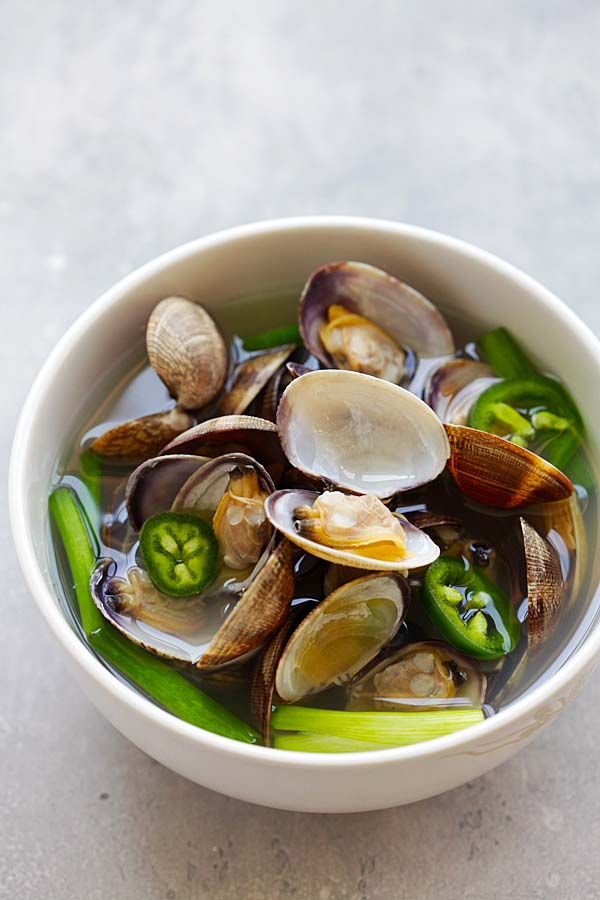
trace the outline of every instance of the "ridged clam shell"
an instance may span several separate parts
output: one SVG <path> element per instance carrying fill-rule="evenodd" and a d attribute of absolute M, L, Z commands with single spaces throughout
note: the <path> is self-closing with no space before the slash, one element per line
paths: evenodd
<path fill-rule="evenodd" d="M 520 521 L 522 533 L 526 567 L 528 606 L 528 645 L 533 648 L 543 643 L 553 631 L 559 618 L 564 595 L 564 583 L 558 553 L 550 543 L 542 537 L 526 519 L 521 517 Z"/>
<path fill-rule="evenodd" d="M 468 427 L 445 424 L 445 428 L 449 439 L 451 450 L 448 468 L 460 490 L 469 497 L 484 504 L 504 509 L 512 509 L 540 502 L 547 502 L 567 499 L 573 492 L 573 485 L 561 471 L 539 456 L 500 437 Z"/>
<path fill-rule="evenodd" d="M 400 347 L 409 349 L 422 357 L 442 356 L 454 353 L 454 343 L 451 332 L 440 313 L 430 301 L 413 288 L 380 269 L 364 263 L 349 261 L 329 263 L 316 270 L 307 281 L 300 300 L 298 315 L 301 334 L 306 347 L 326 366 L 334 365 L 319 337 L 319 330 L 326 321 L 327 309 L 331 304 L 341 304 L 351 311 L 369 319 L 390 335 Z"/>
<path fill-rule="evenodd" d="M 254 416 L 235 415 L 214 418 L 203 422 L 185 431 L 163 448 L 162 454 L 196 454 L 214 458 L 227 452 L 242 452 L 247 453 L 267 467 L 273 464 L 285 464 L 285 459 L 280 444 L 276 424 Z"/>
<path fill-rule="evenodd" d="M 229 614 L 196 664 L 199 669 L 215 669 L 242 660 L 262 646 L 267 639 L 281 627 L 287 615 L 294 594 L 294 573 L 291 546 L 284 538 L 272 552 L 266 562 L 245 591 L 233 611 Z"/>
<path fill-rule="evenodd" d="M 122 423 L 110 429 L 92 443 L 90 449 L 104 457 L 134 461 L 143 460 L 156 455 L 163 447 L 177 436 L 191 427 L 194 421 L 193 417 L 183 410 L 176 407 L 174 409 L 149 415 Z"/>
<path fill-rule="evenodd" d="M 289 344 L 270 352 L 251 357 L 240 364 L 235 370 L 232 382 L 224 394 L 218 406 L 217 413 L 222 416 L 243 414 L 274 374 L 283 367 L 284 363 L 295 349 L 296 345 Z"/>
<path fill-rule="evenodd" d="M 186 409 L 198 409 L 213 401 L 222 389 L 227 375 L 228 355 L 225 343 L 211 316 L 199 305 L 183 297 L 171 296 L 160 301 L 154 309 L 149 319 L 146 334 L 147 351 L 151 365 L 180 405 Z"/>

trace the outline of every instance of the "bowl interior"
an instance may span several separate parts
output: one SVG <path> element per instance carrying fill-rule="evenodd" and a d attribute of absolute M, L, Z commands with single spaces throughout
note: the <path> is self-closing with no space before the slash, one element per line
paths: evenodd
<path fill-rule="evenodd" d="M 506 264 L 467 245 L 419 229 L 365 220 L 291 220 L 234 230 L 180 248 L 138 270 L 107 293 L 78 320 L 49 360 L 26 408 L 18 445 L 17 494 L 23 504 L 22 522 L 48 590 L 55 596 L 46 532 L 48 484 L 65 442 L 80 424 L 91 394 L 97 397 L 115 360 L 130 353 L 132 343 L 142 342 L 148 315 L 157 300 L 175 292 L 199 301 L 218 316 L 220 305 L 232 298 L 287 289 L 302 284 L 313 269 L 335 259 L 357 259 L 383 268 L 418 288 L 454 321 L 467 321 L 475 333 L 504 323 L 517 335 L 533 358 L 560 376 L 577 399 L 588 428 L 589 446 L 595 458 L 600 437 L 600 415 L 595 394 L 600 374 L 599 345 L 579 320 L 540 285 Z M 594 562 L 591 583 L 598 583 L 598 563 Z M 597 559 L 597 528 L 590 556 Z"/>

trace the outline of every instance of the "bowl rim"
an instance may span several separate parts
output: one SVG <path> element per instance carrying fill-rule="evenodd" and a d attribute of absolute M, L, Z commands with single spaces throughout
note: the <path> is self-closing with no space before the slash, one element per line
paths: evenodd
<path fill-rule="evenodd" d="M 523 726 L 528 715 L 548 702 L 586 671 L 591 672 L 595 659 L 600 653 L 600 616 L 596 618 L 569 657 L 558 669 L 509 706 L 492 717 L 459 732 L 408 746 L 342 754 L 308 753 L 270 748 L 245 743 L 210 732 L 182 720 L 148 700 L 113 675 L 92 653 L 68 623 L 45 580 L 37 561 L 26 513 L 27 474 L 24 462 L 28 445 L 35 428 L 36 413 L 42 406 L 64 359 L 100 314 L 122 300 L 123 295 L 166 267 L 214 247 L 247 238 L 287 231 L 319 230 L 365 230 L 414 238 L 423 243 L 442 246 L 483 263 L 508 277 L 542 301 L 600 364 L 600 342 L 576 314 L 544 286 L 508 262 L 472 244 L 430 229 L 384 219 L 338 215 L 316 215 L 269 219 L 221 230 L 178 246 L 152 259 L 121 279 L 98 298 L 73 322 L 44 363 L 30 389 L 17 424 L 9 464 L 9 507 L 13 538 L 25 580 L 44 618 L 67 654 L 94 681 L 119 704 L 130 707 L 132 712 L 154 725 L 202 748 L 217 751 L 232 758 L 253 760 L 286 768 L 331 769 L 342 770 L 385 766 L 406 760 L 423 759 L 461 751 L 481 738 L 490 740 L 507 732 L 511 733 Z"/>

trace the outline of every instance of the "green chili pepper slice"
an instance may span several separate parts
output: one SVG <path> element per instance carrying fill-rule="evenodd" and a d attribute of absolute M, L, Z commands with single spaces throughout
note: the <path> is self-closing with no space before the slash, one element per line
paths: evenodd
<path fill-rule="evenodd" d="M 217 570 L 219 548 L 217 540 L 211 526 L 200 517 L 192 513 L 165 512 L 153 516 L 145 521 L 140 532 L 140 550 L 148 575 L 157 589 L 171 596 L 189 596 L 200 592 L 213 581 Z"/>
<path fill-rule="evenodd" d="M 520 633 L 520 626 L 511 602 L 504 592 L 489 577 L 467 565 L 463 558 L 441 557 L 427 568 L 423 581 L 421 595 L 425 610 L 446 641 L 467 654 L 480 659 L 493 659 L 507 654 L 516 646 Z"/>
<path fill-rule="evenodd" d="M 564 468 L 574 456 L 583 439 L 584 427 L 580 414 L 572 398 L 560 383 L 546 376 L 533 375 L 526 377 L 509 379 L 495 384 L 483 391 L 471 409 L 469 417 L 469 426 L 502 436 L 539 453 L 560 469 Z"/>

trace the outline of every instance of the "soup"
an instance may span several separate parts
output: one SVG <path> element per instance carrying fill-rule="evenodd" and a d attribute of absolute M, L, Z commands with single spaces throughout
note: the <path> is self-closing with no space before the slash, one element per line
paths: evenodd
<path fill-rule="evenodd" d="M 235 298 L 220 308 L 217 321 L 190 300 L 173 296 L 158 303 L 148 322 L 145 346 L 133 346 L 129 358 L 115 361 L 58 466 L 50 497 L 51 540 L 65 611 L 82 638 L 112 672 L 158 705 L 191 723 L 235 739 L 285 749 L 319 752 L 353 752 L 414 743 L 469 727 L 510 704 L 567 658 L 592 617 L 587 549 L 595 540 L 596 494 L 577 405 L 557 379 L 536 369 L 513 336 L 503 327 L 484 335 L 472 334 L 467 323 L 447 322 L 427 299 L 395 278 L 362 263 L 335 263 L 314 272 L 303 290 L 270 297 Z"/>

